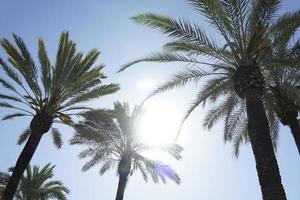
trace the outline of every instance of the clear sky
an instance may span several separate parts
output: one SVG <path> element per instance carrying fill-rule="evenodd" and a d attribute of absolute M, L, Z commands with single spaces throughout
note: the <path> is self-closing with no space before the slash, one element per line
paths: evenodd
<path fill-rule="evenodd" d="M 36 56 L 37 40 L 40 36 L 45 40 L 49 54 L 53 60 L 56 52 L 59 35 L 61 31 L 70 31 L 71 38 L 75 40 L 79 49 L 85 52 L 93 48 L 99 48 L 102 53 L 99 61 L 106 64 L 105 72 L 109 77 L 106 82 L 117 82 L 121 84 L 121 90 L 116 94 L 99 99 L 90 103 L 93 107 L 111 107 L 114 100 L 127 101 L 133 105 L 139 102 L 149 94 L 148 86 L 153 82 L 159 83 L 166 79 L 171 74 L 183 68 L 181 64 L 141 64 L 121 74 L 115 73 L 122 64 L 156 50 L 160 50 L 163 43 L 167 41 L 166 37 L 153 30 L 133 23 L 128 17 L 149 11 L 176 17 L 184 17 L 195 21 L 200 24 L 204 24 L 203 18 L 189 7 L 185 0 L 63 0 L 28 0 L 24 1 L 10 0 L 1 0 L 0 37 L 7 37 L 11 39 L 11 32 L 19 34 L 28 45 L 31 52 Z M 182 184 L 178 186 L 170 182 L 166 185 L 161 184 L 145 183 L 138 172 L 131 177 L 125 192 L 125 200 L 196 200 L 200 199 L 211 200 L 257 200 L 261 199 L 260 189 L 258 183 L 253 156 L 249 145 L 243 146 L 240 158 L 236 159 L 233 155 L 231 145 L 223 143 L 221 123 L 209 132 L 202 129 L 201 122 L 204 110 L 200 108 L 195 111 L 187 122 L 179 139 L 179 143 L 185 148 L 181 162 L 168 161 L 181 176 Z M 71 191 L 69 200 L 107 200 L 114 199 L 117 186 L 117 179 L 116 172 L 112 171 L 101 177 L 98 173 L 98 167 L 84 173 L 80 172 L 84 161 L 76 159 L 81 147 L 68 145 L 68 140 L 72 137 L 73 131 L 65 127 L 61 127 L 65 144 L 61 150 L 56 150 L 49 135 L 44 137 L 31 163 L 40 165 L 44 165 L 49 162 L 55 164 L 55 178 L 62 181 Z M 281 127 L 280 143 L 277 155 L 283 182 L 289 200 L 299 200 L 300 194 L 300 159 L 288 128 Z M 4 171 L 14 164 L 23 147 L 15 144 L 20 133 L 28 124 L 31 119 L 20 119 L 11 121 L 0 122 L 0 170 Z M 179 119 L 184 113 L 195 94 L 198 85 L 157 96 L 150 100 L 148 109 L 154 109 L 158 105 L 162 116 L 168 116 L 167 112 L 173 109 L 172 114 L 178 113 Z M 280 12 L 300 8 L 300 0 L 284 0 Z M 166 124 L 177 126 L 174 120 Z M 0 109 L 0 115 L 4 115 L 7 111 Z M 2 57 L 4 51 L 0 50 Z"/>

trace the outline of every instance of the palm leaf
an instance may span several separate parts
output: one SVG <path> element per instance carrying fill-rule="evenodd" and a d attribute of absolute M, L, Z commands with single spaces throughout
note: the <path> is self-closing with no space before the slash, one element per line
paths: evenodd
<path fill-rule="evenodd" d="M 59 149 L 61 148 L 63 143 L 62 141 L 61 134 L 57 128 L 52 128 L 52 134 L 53 142 L 58 149 Z"/>
<path fill-rule="evenodd" d="M 28 116 L 32 116 L 24 113 L 13 113 L 15 114 L 10 114 L 3 117 L 2 120 L 6 120 L 11 119 L 18 117 Z"/>
<path fill-rule="evenodd" d="M 24 130 L 24 131 L 19 137 L 17 144 L 20 145 L 22 144 L 27 140 L 31 133 L 31 130 L 29 126 L 28 128 Z"/>

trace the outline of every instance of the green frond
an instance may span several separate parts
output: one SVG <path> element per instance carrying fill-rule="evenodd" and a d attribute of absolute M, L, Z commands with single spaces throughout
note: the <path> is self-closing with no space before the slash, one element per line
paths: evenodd
<path fill-rule="evenodd" d="M 96 150 L 95 149 L 90 147 L 90 148 L 84 150 L 79 153 L 78 158 L 82 159 L 93 155 L 94 154 Z"/>
<path fill-rule="evenodd" d="M 63 143 L 62 141 L 61 134 L 57 128 L 51 128 L 53 141 L 54 145 L 59 149 L 61 148 Z"/>
<path fill-rule="evenodd" d="M 178 160 L 180 160 L 182 158 L 181 154 L 183 150 L 183 148 L 179 145 L 175 143 L 170 143 L 172 144 L 168 144 L 166 145 L 161 148 L 162 150 L 167 152 L 168 153 L 173 157 Z"/>
<path fill-rule="evenodd" d="M 143 62 L 156 62 L 160 63 L 165 62 L 180 62 L 192 64 L 206 64 L 208 63 L 201 62 L 193 57 L 191 56 L 186 56 L 182 54 L 178 53 L 171 53 L 165 52 L 161 53 L 157 52 L 155 52 L 151 54 L 142 58 L 135 60 L 123 65 L 118 71 L 119 72 L 126 70 L 126 69 L 135 64 Z"/>
<path fill-rule="evenodd" d="M 181 52 L 185 53 L 189 56 L 200 56 L 198 55 L 206 56 L 209 58 L 222 60 L 226 61 L 229 60 L 230 55 L 227 54 L 224 50 L 220 49 L 213 49 L 203 44 L 202 45 L 194 42 L 188 42 L 180 40 L 176 40 L 178 41 L 169 42 L 167 43 L 163 46 L 165 51 L 168 52 L 176 53 Z"/>
<path fill-rule="evenodd" d="M 80 113 L 80 116 L 84 117 L 85 119 L 89 121 L 89 120 L 97 122 L 110 121 L 111 121 L 112 117 L 112 111 L 108 109 L 93 109 L 82 113 Z"/>
<path fill-rule="evenodd" d="M 140 171 L 142 175 L 144 180 L 146 181 L 144 182 L 148 182 L 148 175 L 146 170 L 143 165 L 142 165 L 140 161 L 137 161 L 135 162 L 137 166 L 137 170 L 138 168 L 139 170 Z"/>
<path fill-rule="evenodd" d="M 234 95 L 230 95 L 226 97 L 225 98 L 220 104 L 219 104 L 210 109 L 206 115 L 204 119 L 203 126 L 209 130 L 214 126 L 217 121 L 227 116 L 236 105 L 238 100 L 236 98 Z"/>
<path fill-rule="evenodd" d="M 92 49 L 94 50 L 89 51 L 83 60 L 82 59 L 81 65 L 82 67 L 79 72 L 80 73 L 88 71 L 96 61 L 97 59 L 100 54 L 100 52 L 96 49 Z"/>
<path fill-rule="evenodd" d="M 13 85 L 9 82 L 0 77 L 0 83 L 7 89 L 16 93 L 17 93 L 17 91 Z"/>
<path fill-rule="evenodd" d="M 248 10 L 249 0 L 222 0 L 221 3 L 223 6 L 224 10 L 229 18 L 232 25 L 231 35 L 234 42 L 242 52 L 240 53 L 242 53 L 241 57 L 243 58 L 245 57 L 244 53 L 243 53 L 245 49 L 247 44 L 245 43 L 247 42 L 245 39 L 246 35 L 246 31 L 245 22 L 248 15 Z"/>
<path fill-rule="evenodd" d="M 9 100 L 21 103 L 23 103 L 23 102 L 20 98 L 10 95 L 10 96 L 2 94 L 0 94 L 0 99 L 2 99 Z"/>
<path fill-rule="evenodd" d="M 227 118 L 226 116 L 224 131 L 224 142 L 230 141 L 231 142 L 235 134 L 236 135 L 238 133 L 238 129 L 239 125 L 245 123 L 246 115 L 246 107 L 245 102 L 239 102 L 239 105 L 234 109 L 229 112 Z"/>
<path fill-rule="evenodd" d="M 14 119 L 12 118 L 27 116 L 32 116 L 24 113 L 18 113 L 20 112 L 16 113 L 15 113 L 4 116 L 2 119 L 3 120 Z"/>
<path fill-rule="evenodd" d="M 168 178 L 178 184 L 180 183 L 180 179 L 178 175 L 170 166 L 163 164 L 162 163 L 150 160 L 140 155 L 136 155 L 137 159 L 138 160 L 139 160 L 144 167 L 139 168 L 142 173 L 144 172 L 150 175 L 150 176 L 155 184 L 156 183 L 160 180 L 165 184 L 167 180 Z M 148 176 L 147 175 L 144 178 L 146 181 Z"/>
<path fill-rule="evenodd" d="M 27 140 L 31 133 L 31 130 L 29 126 L 28 129 L 27 127 L 19 137 L 18 141 L 17 142 L 18 145 L 21 145 L 22 144 Z"/>
<path fill-rule="evenodd" d="M 23 88 L 24 88 L 22 81 L 18 74 L 13 68 L 9 67 L 9 66 L 4 60 L 0 58 L 0 64 L 3 70 L 4 70 L 8 77 L 9 77 L 14 81 L 20 86 Z"/>
<path fill-rule="evenodd" d="M 142 14 L 132 17 L 133 20 L 137 23 L 149 26 L 157 29 L 171 37 L 177 39 L 181 39 L 186 41 L 197 42 L 200 44 L 205 44 L 208 46 L 213 47 L 217 47 L 217 46 L 212 40 L 208 38 L 206 33 L 205 33 L 204 29 L 202 29 L 198 26 L 194 24 L 192 24 L 185 20 L 176 20 L 165 16 L 149 13 L 145 13 L 147 14 Z"/>
<path fill-rule="evenodd" d="M 61 79 L 67 74 L 68 66 L 70 65 L 68 65 L 74 55 L 76 50 L 75 43 L 69 39 L 69 33 L 67 32 L 62 32 L 60 38 L 59 45 L 56 57 L 56 61 L 54 73 L 54 82 L 59 85 L 60 83 L 61 85 L 61 81 L 66 81 Z"/>
<path fill-rule="evenodd" d="M 224 5 L 222 4 L 220 0 L 188 0 L 188 1 L 193 7 L 207 18 L 209 19 L 209 22 L 219 30 L 221 34 L 231 33 L 231 32 L 233 28 L 228 15 L 225 11 L 224 9 Z M 224 36 L 227 37 L 227 35 Z"/>
<path fill-rule="evenodd" d="M 13 105 L 6 102 L 0 102 L 0 107 L 9 108 L 14 109 L 27 113 L 31 115 L 33 115 L 33 113 L 31 113 L 31 112 L 16 106 L 13 106 Z"/>
<path fill-rule="evenodd" d="M 26 82 L 35 95 L 40 96 L 41 96 L 41 93 L 40 88 L 38 84 L 38 79 L 37 70 L 35 65 L 26 46 L 23 41 L 20 37 L 14 34 L 13 35 L 16 46 L 12 44 L 6 39 L 1 40 L 1 44 L 4 49 L 9 57 L 8 60 L 12 67 L 14 67 L 24 78 Z"/>
<path fill-rule="evenodd" d="M 282 46 L 286 47 L 295 33 L 298 29 L 300 25 L 300 10 L 296 10 L 298 11 L 289 12 L 285 13 L 276 19 L 276 21 L 271 24 L 270 29 L 270 34 L 272 34 L 274 38 L 276 47 L 277 46 Z"/>
<path fill-rule="evenodd" d="M 114 163 L 110 161 L 108 161 L 104 163 L 102 167 L 101 167 L 99 172 L 100 174 L 101 175 L 102 175 L 112 168 L 114 165 Z"/>
<path fill-rule="evenodd" d="M 94 166 L 102 161 L 104 157 L 106 152 L 97 152 L 93 155 L 92 159 L 91 159 L 87 162 L 86 162 L 82 168 L 82 172 L 83 170 L 84 172 L 88 170 Z"/>
<path fill-rule="evenodd" d="M 33 166 L 29 165 L 26 169 L 26 171 L 22 177 L 19 184 L 16 194 L 16 199 L 48 199 L 67 200 L 66 195 L 70 192 L 68 188 L 64 186 L 62 182 L 57 180 L 52 180 L 54 175 L 53 171 L 54 167 L 50 163 L 45 166 L 41 168 L 37 166 Z"/>
<path fill-rule="evenodd" d="M 119 90 L 120 89 L 118 84 L 110 84 L 106 85 L 103 85 L 95 87 L 89 91 L 78 95 L 71 100 L 72 104 L 78 103 L 86 101 L 107 95 L 112 94 Z"/>
<path fill-rule="evenodd" d="M 193 69 L 188 69 L 184 71 L 176 73 L 166 82 L 158 86 L 159 87 L 155 89 L 150 96 L 152 96 L 159 93 L 162 93 L 169 90 L 174 89 L 180 88 L 185 86 L 189 83 L 193 82 L 197 83 L 201 78 L 209 76 L 214 75 L 214 73 L 210 73 L 205 71 L 200 68 L 191 68 Z"/>
<path fill-rule="evenodd" d="M 39 39 L 38 44 L 38 53 L 39 61 L 41 69 L 41 79 L 43 83 L 44 89 L 45 94 L 48 95 L 51 89 L 52 70 L 50 61 L 46 50 L 45 45 L 42 39 Z"/>
<path fill-rule="evenodd" d="M 247 120 L 243 120 L 243 123 L 239 124 L 238 127 L 238 131 L 237 129 L 232 139 L 233 147 L 233 152 L 236 157 L 239 157 L 240 149 L 241 144 L 246 143 L 249 141 L 248 134 L 248 125 Z"/>
<path fill-rule="evenodd" d="M 252 30 L 252 31 L 256 30 L 258 24 L 259 25 L 267 25 L 274 17 L 276 13 L 276 12 L 280 6 L 281 2 L 281 0 L 252 0 L 251 2 L 251 6 L 249 16 L 248 26 L 248 30 Z"/>
<path fill-rule="evenodd" d="M 140 24 L 146 25 L 159 30 L 163 33 L 174 39 L 177 39 L 186 42 L 197 44 L 200 46 L 204 46 L 217 55 L 221 58 L 222 56 L 223 61 L 229 61 L 226 56 L 222 55 L 221 48 L 219 48 L 217 44 L 213 39 L 209 38 L 205 31 L 200 26 L 195 24 L 196 23 L 191 23 L 186 20 L 176 20 L 165 16 L 149 13 L 133 16 L 132 18 L 134 21 Z"/>
<path fill-rule="evenodd" d="M 62 112 L 70 111 L 79 110 L 91 110 L 92 108 L 84 106 L 75 106 L 71 107 L 67 107 L 67 108 L 62 110 Z"/>
<path fill-rule="evenodd" d="M 206 101 L 210 100 L 214 102 L 218 98 L 230 91 L 232 87 L 231 83 L 232 82 L 227 80 L 227 77 L 223 77 L 222 76 L 215 78 L 208 81 L 207 82 L 196 96 L 195 100 L 192 102 L 189 108 L 186 112 L 181 122 L 179 130 L 176 138 L 178 138 L 181 130 L 185 122 L 194 110 L 201 104 L 205 105 Z"/>

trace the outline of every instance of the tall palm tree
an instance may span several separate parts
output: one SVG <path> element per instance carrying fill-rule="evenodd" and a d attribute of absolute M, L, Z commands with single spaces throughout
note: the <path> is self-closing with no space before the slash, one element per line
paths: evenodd
<path fill-rule="evenodd" d="M 299 56 L 293 54 L 293 49 L 295 49 L 295 45 L 293 48 L 289 49 L 285 47 L 277 50 L 276 54 L 273 59 L 279 60 L 283 63 L 285 67 L 280 66 L 276 66 L 270 67 L 266 74 L 267 86 L 267 91 L 265 95 L 265 99 L 270 101 L 270 107 L 277 116 L 281 123 L 286 126 L 289 126 L 295 142 L 298 149 L 300 155 L 300 127 L 297 119 L 300 108 L 300 98 L 299 94 L 300 80 L 300 69 L 299 71 L 300 64 L 298 59 L 300 58 Z M 271 62 L 265 63 L 267 64 Z M 269 59 L 266 60 L 269 61 Z"/>
<path fill-rule="evenodd" d="M 95 49 L 90 51 L 84 56 L 81 52 L 77 52 L 75 43 L 69 37 L 69 33 L 65 32 L 61 34 L 55 65 L 51 64 L 43 41 L 40 39 L 38 43 L 38 51 L 39 65 L 34 62 L 25 44 L 19 36 L 13 34 L 15 45 L 6 39 L 1 39 L 1 44 L 8 56 L 8 62 L 0 58 L 0 63 L 2 70 L 7 74 L 7 80 L 1 77 L 0 82 L 10 93 L 0 95 L 0 98 L 11 102 L 0 102 L 1 107 L 17 110 L 18 112 L 8 115 L 3 118 L 5 120 L 17 117 L 32 116 L 30 126 L 22 135 L 19 142 L 27 141 L 15 165 L 14 170 L 5 189 L 3 196 L 7 200 L 12 200 L 18 185 L 20 179 L 31 159 L 43 135 L 48 132 L 54 122 L 62 122 L 68 124 L 71 120 L 70 116 L 76 114 L 78 110 L 86 109 L 88 108 L 79 104 L 95 98 L 116 92 L 119 88 L 117 84 L 102 85 L 101 80 L 105 78 L 101 70 L 104 66 L 103 64 L 93 67 L 100 52 Z M 58 129 L 52 128 L 53 136 L 58 146 L 62 145 Z"/>
<path fill-rule="evenodd" d="M 278 136 L 279 122 L 290 127 L 290 128 L 299 151 L 299 131 L 300 131 L 297 119 L 299 107 L 300 99 L 298 94 L 299 90 L 299 83 L 300 79 L 299 74 L 299 65 L 295 59 L 289 55 L 290 49 L 285 47 L 280 49 L 280 51 L 274 52 L 263 60 L 263 72 L 266 78 L 266 86 L 263 98 L 264 104 L 266 110 L 271 132 L 271 136 L 274 148 L 276 149 Z M 237 96 L 234 91 L 233 81 L 225 77 L 233 77 L 234 71 L 227 71 L 222 69 L 223 75 L 218 75 L 210 78 L 207 85 L 204 86 L 199 94 L 200 98 L 193 104 L 184 117 L 183 123 L 189 116 L 196 107 L 202 103 L 204 106 L 207 101 L 214 103 L 215 105 L 211 107 L 205 117 L 203 124 L 205 128 L 210 129 L 220 119 L 225 118 L 224 135 L 225 142 L 228 141 L 233 142 L 234 146 L 234 152 L 238 157 L 240 144 L 244 142 L 249 142 L 249 138 L 247 126 L 248 121 L 246 112 L 245 101 Z M 188 79 L 190 75 L 187 73 L 181 73 L 179 78 L 179 74 L 175 75 L 172 84 L 176 82 L 180 83 L 183 78 Z M 278 66 L 281 62 L 282 66 Z M 215 71 L 219 71 L 216 67 Z M 216 85 L 213 83 L 219 83 Z"/>
<path fill-rule="evenodd" d="M 53 180 L 52 179 L 54 175 L 53 170 L 55 166 L 52 167 L 50 163 L 41 169 L 37 166 L 30 167 L 32 166 L 28 165 L 26 169 L 26 174 L 21 178 L 15 197 L 16 200 L 46 200 L 50 199 L 63 200 L 67 200 L 66 195 L 69 194 L 69 189 L 63 185 L 61 181 Z M 4 188 L 8 181 L 10 176 L 9 173 L 0 173 L 0 187 Z M 12 169 L 8 170 L 12 172 Z"/>
<path fill-rule="evenodd" d="M 233 87 L 236 95 L 240 98 L 245 100 L 246 111 L 248 119 L 247 126 L 249 134 L 249 138 L 255 158 L 257 171 L 262 192 L 263 199 L 286 199 L 285 192 L 281 182 L 281 178 L 270 135 L 270 129 L 262 98 L 265 87 L 265 81 L 261 71 L 262 61 L 274 45 L 286 41 L 295 31 L 299 24 L 300 11 L 287 13 L 277 18 L 276 13 L 280 5 L 281 0 L 188 0 L 189 3 L 199 12 L 206 17 L 207 21 L 215 28 L 220 37 L 220 45 L 206 33 L 205 29 L 195 23 L 190 22 L 186 20 L 178 20 L 165 16 L 149 13 L 143 14 L 133 17 L 134 21 L 157 29 L 175 40 L 165 45 L 166 51 L 161 53 L 157 52 L 145 57 L 133 61 L 123 66 L 120 70 L 120 72 L 137 63 L 144 62 L 184 62 L 189 64 L 194 69 L 189 69 L 184 73 L 189 74 L 189 78 L 185 79 L 180 73 L 177 78 L 183 78 L 179 83 L 171 80 L 165 88 L 169 89 L 184 85 L 191 81 L 196 81 L 203 77 L 218 75 L 221 77 L 205 87 L 218 87 L 224 78 L 232 81 Z M 213 62 L 200 60 L 198 56 L 208 56 Z M 234 73 L 231 77 L 227 77 L 221 69 Z M 201 91 L 196 97 L 195 106 L 202 98 Z M 206 67 L 196 68 L 195 67 L 203 64 Z M 160 92 L 164 90 L 162 85 Z M 216 72 L 216 68 L 221 70 Z M 219 95 L 223 92 L 219 90 Z M 203 71 L 204 68 L 209 72 Z"/>
<path fill-rule="evenodd" d="M 71 141 L 71 144 L 87 145 L 87 149 L 83 151 L 79 154 L 79 158 L 92 158 L 83 166 L 82 170 L 85 171 L 97 164 L 101 164 L 100 172 L 101 176 L 103 174 L 113 167 L 117 167 L 117 171 L 119 178 L 116 200 L 122 200 L 124 196 L 125 187 L 127 183 L 128 176 L 133 174 L 137 169 L 141 172 L 145 181 L 147 181 L 149 175 L 155 183 L 161 179 L 165 184 L 167 177 L 179 184 L 180 180 L 179 176 L 168 166 L 158 161 L 151 160 L 144 156 L 143 152 L 150 150 L 155 147 L 150 147 L 146 144 L 139 141 L 139 133 L 136 125 L 141 116 L 142 111 L 140 106 L 135 107 L 131 114 L 127 103 L 116 102 L 114 105 L 114 109 L 110 111 L 106 110 L 101 110 L 89 111 L 84 114 L 83 113 L 84 121 L 75 126 L 76 133 L 74 137 Z M 183 149 L 175 144 L 162 147 L 156 147 L 167 152 L 177 159 L 181 158 L 180 153 Z"/>

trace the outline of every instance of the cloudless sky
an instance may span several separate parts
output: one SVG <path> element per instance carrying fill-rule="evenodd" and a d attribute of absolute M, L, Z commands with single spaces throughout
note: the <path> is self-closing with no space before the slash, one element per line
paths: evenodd
<path fill-rule="evenodd" d="M 105 82 L 116 82 L 121 84 L 121 90 L 116 94 L 104 97 L 90 103 L 95 108 L 111 107 L 115 100 L 127 101 L 132 105 L 139 103 L 151 91 L 138 87 L 138 83 L 148 80 L 159 83 L 166 79 L 173 73 L 184 68 L 182 64 L 140 64 L 120 74 L 115 73 L 121 65 L 133 59 L 146 55 L 155 50 L 160 50 L 162 46 L 168 39 L 156 31 L 133 23 L 129 18 L 134 15 L 146 12 L 152 12 L 175 17 L 182 17 L 194 20 L 201 25 L 205 24 L 203 18 L 190 7 L 185 0 L 59 0 L 28 0 L 24 1 L 10 0 L 0 0 L 0 12 L 0 37 L 12 38 L 10 33 L 14 32 L 22 37 L 35 58 L 37 53 L 37 39 L 41 37 L 45 40 L 48 52 L 53 61 L 55 57 L 60 31 L 70 31 L 71 38 L 77 43 L 77 48 L 84 52 L 96 47 L 102 51 L 99 61 L 106 64 L 105 73 L 109 77 Z M 184 148 L 183 159 L 179 162 L 167 160 L 180 175 L 183 182 L 178 186 L 170 182 L 166 185 L 161 184 L 145 183 L 139 173 L 134 174 L 130 179 L 125 192 L 125 200 L 197 200 L 201 199 L 210 200 L 261 200 L 261 195 L 253 157 L 250 145 L 243 145 L 239 160 L 232 155 L 232 146 L 228 144 L 224 145 L 222 137 L 222 122 L 209 132 L 202 129 L 201 124 L 204 110 L 200 107 L 191 116 L 184 126 L 179 142 Z M 63 133 L 64 145 L 60 150 L 56 150 L 49 135 L 45 135 L 31 163 L 43 166 L 49 162 L 55 164 L 55 179 L 61 180 L 71 191 L 69 200 L 109 200 L 115 198 L 117 183 L 116 171 L 112 171 L 101 177 L 98 172 L 99 168 L 96 167 L 82 174 L 81 168 L 85 161 L 76 159 L 82 147 L 68 145 L 68 140 L 72 137 L 73 131 L 65 127 L 60 127 Z M 283 183 L 289 200 L 300 200 L 300 159 L 288 128 L 282 127 L 280 134 L 280 142 L 277 155 Z M 10 121 L 0 122 L 0 170 L 5 171 L 14 164 L 23 146 L 16 146 L 18 135 L 29 125 L 30 119 L 19 119 Z M 182 116 L 201 84 L 157 96 L 149 101 L 157 105 L 168 105 L 175 109 L 178 115 Z M 300 0 L 284 0 L 280 12 L 300 8 Z M 8 112 L 4 109 L 0 109 L 1 117 Z M 4 56 L 2 48 L 0 54 Z M 161 112 L 167 111 L 162 108 Z"/>

